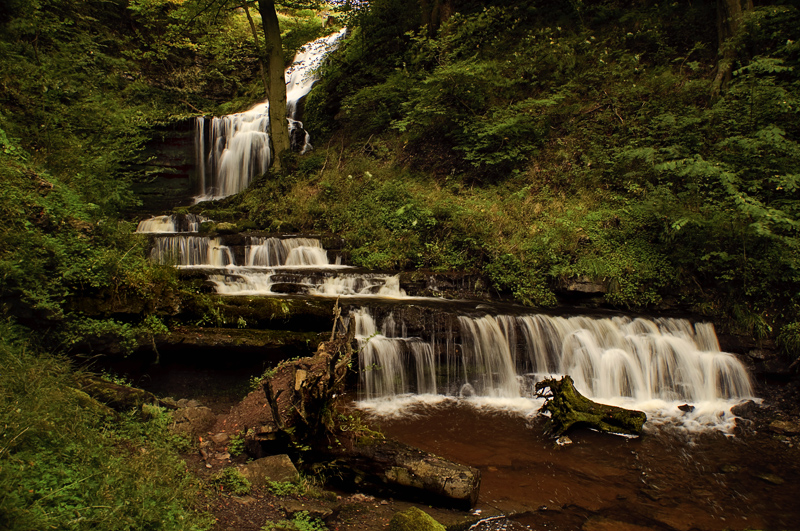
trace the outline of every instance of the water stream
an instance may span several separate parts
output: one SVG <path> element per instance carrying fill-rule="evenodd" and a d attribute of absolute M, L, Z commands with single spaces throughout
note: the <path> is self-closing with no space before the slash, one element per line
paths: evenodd
<path fill-rule="evenodd" d="M 219 295 L 306 296 L 355 298 L 349 311 L 359 344 L 359 407 L 378 415 L 399 415 L 412 403 L 460 400 L 477 406 L 513 411 L 524 416 L 534 415 L 541 405 L 533 387 L 544 378 L 570 374 L 580 392 L 599 402 L 647 411 L 651 423 L 670 422 L 694 431 L 712 427 L 730 432 L 735 424 L 730 408 L 754 396 L 747 371 L 735 356 L 721 351 L 712 324 L 681 319 L 616 316 L 557 316 L 533 313 L 517 307 L 512 315 L 489 305 L 466 304 L 460 311 L 457 304 L 407 295 L 398 275 L 359 270 L 342 264 L 341 254 L 332 260 L 317 238 L 246 235 L 237 248 L 225 245 L 221 238 L 177 230 L 198 227 L 203 219 L 195 217 L 170 218 L 162 216 L 141 222 L 138 229 L 152 234 L 151 260 L 180 267 L 204 270 Z M 424 302 L 435 305 L 420 317 L 406 317 L 403 307 Z M 393 301 L 394 306 L 375 308 L 368 301 Z"/>

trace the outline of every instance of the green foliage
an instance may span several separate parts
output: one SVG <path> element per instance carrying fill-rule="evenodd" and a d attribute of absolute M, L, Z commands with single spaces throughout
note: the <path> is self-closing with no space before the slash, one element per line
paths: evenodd
<path fill-rule="evenodd" d="M 788 356 L 795 359 L 800 359 L 800 322 L 795 322 L 784 325 L 781 329 L 777 337 L 779 345 Z"/>
<path fill-rule="evenodd" d="M 249 493 L 251 488 L 251 483 L 241 473 L 237 468 L 231 467 L 227 467 L 211 476 L 208 481 L 209 485 L 223 493 L 230 494 L 236 496 L 243 496 Z"/>
<path fill-rule="evenodd" d="M 231 436 L 227 449 L 228 453 L 233 456 L 238 456 L 243 454 L 245 449 L 245 434 L 240 432 L 235 434 Z"/>
<path fill-rule="evenodd" d="M 268 521 L 261 528 L 262 531 L 325 531 L 328 529 L 322 520 L 316 517 L 311 516 L 307 511 L 300 511 L 293 516 L 291 520 L 281 520 L 276 522 Z"/>
<path fill-rule="evenodd" d="M 524 303 L 532 305 L 554 305 L 556 301 L 552 292 L 548 289 L 547 282 L 541 271 L 528 267 L 516 256 L 509 254 L 505 254 L 490 262 L 484 269 L 487 276 L 498 289 L 510 291 L 514 297 Z"/>
<path fill-rule="evenodd" d="M 267 484 L 267 488 L 270 493 L 277 496 L 298 496 L 303 494 L 303 487 L 297 483 L 285 481 L 281 482 L 275 481 L 269 481 Z"/>
<path fill-rule="evenodd" d="M 193 509 L 195 484 L 185 470 L 185 466 L 175 453 L 162 414 L 143 417 L 135 412 L 110 418 L 84 394 L 72 388 L 72 374 L 67 364 L 59 358 L 39 352 L 17 339 L 24 331 L 5 322 L 0 324 L 0 362 L 4 368 L 0 375 L 0 416 L 3 442 L 0 451 L 0 527 L 11 530 L 56 528 L 61 529 L 208 529 L 211 522 Z"/>

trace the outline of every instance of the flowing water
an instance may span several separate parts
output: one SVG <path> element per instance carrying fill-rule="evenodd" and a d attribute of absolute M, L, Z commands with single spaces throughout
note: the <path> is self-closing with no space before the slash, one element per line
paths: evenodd
<path fill-rule="evenodd" d="M 730 432 L 735 424 L 730 407 L 754 397 L 752 387 L 745 367 L 731 354 L 720 351 L 712 325 L 704 323 L 693 324 L 684 319 L 604 318 L 582 316 L 564 317 L 539 314 L 521 315 L 461 315 L 430 327 L 429 337 L 410 337 L 403 332 L 404 324 L 391 312 L 378 323 L 369 308 L 364 307 L 351 312 L 359 345 L 359 406 L 377 415 L 398 415 L 411 403 L 437 401 L 449 396 L 477 406 L 515 411 L 524 416 L 534 415 L 543 402 L 535 396 L 534 385 L 542 379 L 570 374 L 580 392 L 596 401 L 646 411 L 652 423 L 666 422 L 679 423 L 691 431 L 713 426 Z"/>
<path fill-rule="evenodd" d="M 266 172 L 270 165 L 272 157 L 269 134 L 269 102 L 261 102 L 245 112 L 211 118 L 197 117 L 195 128 L 195 148 L 197 160 L 196 165 L 199 177 L 199 195 L 195 198 L 196 202 L 222 198 L 235 194 L 247 188 L 254 177 Z M 326 55 L 337 48 L 339 43 L 347 32 L 343 30 L 305 45 L 285 73 L 287 85 L 287 117 L 292 137 L 302 136 L 302 146 L 297 146 L 302 153 L 311 149 L 310 138 L 299 121 L 298 111 L 301 100 L 308 94 L 317 78 L 316 70 Z"/>
<path fill-rule="evenodd" d="M 447 399 L 435 405 L 416 403 L 407 407 L 403 416 L 375 418 L 386 435 L 446 458 L 476 467 L 481 471 L 481 491 L 475 510 L 486 516 L 517 514 L 511 520 L 499 519 L 477 526 L 475 530 L 505 529 L 660 531 L 774 529 L 798 529 L 800 506 L 796 501 L 796 486 L 800 478 L 799 460 L 788 458 L 792 450 L 766 436 L 755 441 L 746 442 L 711 431 L 695 434 L 650 426 L 641 438 L 622 438 L 579 429 L 570 433 L 572 444 L 560 446 L 543 434 L 539 420 Z"/>

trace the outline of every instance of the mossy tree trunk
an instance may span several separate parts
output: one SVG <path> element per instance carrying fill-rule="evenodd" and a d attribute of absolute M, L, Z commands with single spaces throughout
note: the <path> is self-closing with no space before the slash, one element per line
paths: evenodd
<path fill-rule="evenodd" d="M 562 435 L 573 427 L 578 426 L 592 428 L 602 432 L 633 435 L 640 435 L 647 416 L 643 411 L 632 410 L 596 403 L 583 396 L 575 389 L 573 379 L 569 376 L 565 376 L 560 380 L 546 379 L 536 384 L 537 396 L 543 397 L 547 400 L 540 410 L 550 412 L 550 418 L 546 425 L 546 430 L 556 435 Z"/>
<path fill-rule="evenodd" d="M 274 0 L 258 0 L 258 7 L 265 36 L 265 43 L 267 63 L 267 70 L 269 110 L 270 133 L 272 145 L 272 166 L 276 169 L 281 169 L 281 156 L 290 149 L 290 142 L 286 112 L 286 89 L 284 71 L 283 49 L 279 25 Z"/>

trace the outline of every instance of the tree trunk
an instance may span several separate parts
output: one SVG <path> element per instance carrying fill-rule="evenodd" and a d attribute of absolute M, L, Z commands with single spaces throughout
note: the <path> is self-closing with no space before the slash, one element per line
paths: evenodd
<path fill-rule="evenodd" d="M 718 49 L 721 55 L 717 65 L 717 72 L 712 87 L 712 95 L 716 97 L 725 89 L 732 76 L 733 65 L 736 58 L 736 50 L 728 41 L 735 36 L 741 25 L 745 11 L 753 10 L 753 0 L 717 0 Z"/>
<path fill-rule="evenodd" d="M 253 19 L 250 13 L 247 3 L 243 1 L 242 5 L 252 32 L 254 39 L 254 44 L 259 64 L 259 71 L 267 99 L 269 99 L 270 90 L 267 75 L 267 70 L 265 56 L 259 43 L 259 36 Z"/>
<path fill-rule="evenodd" d="M 269 111 L 270 133 L 272 145 L 272 164 L 274 168 L 281 169 L 281 159 L 283 154 L 290 149 L 290 142 L 288 126 L 286 115 L 286 86 L 285 82 L 283 52 L 279 25 L 274 0 L 258 0 L 258 6 L 265 35 L 269 93 Z"/>
<path fill-rule="evenodd" d="M 640 435 L 646 419 L 646 414 L 640 411 L 627 409 L 596 403 L 583 396 L 575 389 L 573 380 L 569 376 L 565 376 L 560 380 L 546 379 L 536 384 L 537 396 L 546 398 L 546 402 L 540 410 L 550 412 L 550 418 L 547 423 L 546 430 L 556 435 L 561 435 L 574 426 L 580 426 L 592 428 L 602 432 L 633 435 Z M 549 388 L 549 392 L 544 391 Z"/>

